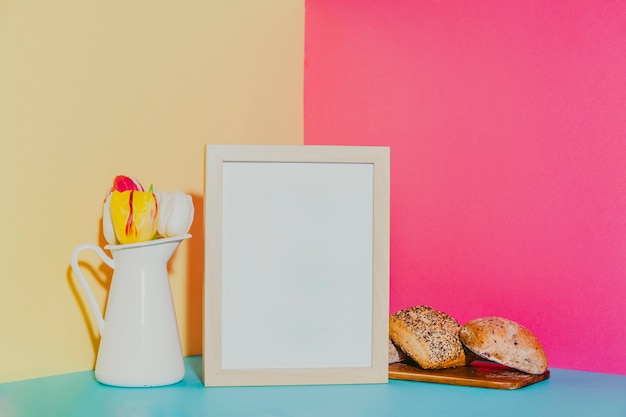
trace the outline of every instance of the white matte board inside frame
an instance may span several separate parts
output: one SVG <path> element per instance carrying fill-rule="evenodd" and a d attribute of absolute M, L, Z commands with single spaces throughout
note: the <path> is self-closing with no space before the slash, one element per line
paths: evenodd
<path fill-rule="evenodd" d="M 385 147 L 206 145 L 205 210 L 205 264 L 203 365 L 205 386 L 364 383 L 387 382 L 389 247 L 389 149 Z"/>

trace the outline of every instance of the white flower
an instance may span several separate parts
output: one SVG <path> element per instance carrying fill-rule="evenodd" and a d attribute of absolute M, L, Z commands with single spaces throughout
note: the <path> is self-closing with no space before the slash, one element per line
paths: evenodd
<path fill-rule="evenodd" d="M 158 200 L 158 218 L 157 222 L 159 235 L 166 237 L 180 236 L 186 234 L 189 230 L 193 221 L 194 213 L 194 208 L 191 196 L 177 190 L 172 193 L 164 192 L 155 192 Z"/>
<path fill-rule="evenodd" d="M 110 203 L 111 193 L 109 192 L 106 197 L 105 201 L 103 205 L 103 223 L 102 221 L 103 228 L 103 233 L 105 238 L 108 243 L 113 245 L 118 243 L 116 237 L 112 221 L 110 207 Z"/>

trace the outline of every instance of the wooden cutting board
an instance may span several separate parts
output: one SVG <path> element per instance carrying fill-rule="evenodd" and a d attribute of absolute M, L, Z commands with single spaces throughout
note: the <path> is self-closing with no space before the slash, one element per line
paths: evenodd
<path fill-rule="evenodd" d="M 456 368 L 436 370 L 429 370 L 423 369 L 410 362 L 402 362 L 389 364 L 389 378 L 393 379 L 436 383 L 465 386 L 511 390 L 521 388 L 548 379 L 550 374 L 549 370 L 540 375 L 532 375 L 495 363 L 474 361 L 470 365 Z"/>

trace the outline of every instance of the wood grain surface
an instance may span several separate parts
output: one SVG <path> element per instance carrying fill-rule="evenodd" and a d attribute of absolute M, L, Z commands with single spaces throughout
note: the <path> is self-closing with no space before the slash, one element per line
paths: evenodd
<path fill-rule="evenodd" d="M 411 362 L 410 361 L 389 364 L 389 378 L 393 379 L 456 385 L 509 390 L 521 388 L 548 379 L 550 374 L 549 370 L 540 375 L 528 374 L 496 363 L 476 361 L 467 366 L 447 369 L 429 370 L 423 369 Z"/>

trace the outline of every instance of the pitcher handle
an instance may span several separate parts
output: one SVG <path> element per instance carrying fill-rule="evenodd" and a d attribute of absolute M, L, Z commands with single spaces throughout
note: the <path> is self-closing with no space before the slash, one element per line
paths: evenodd
<path fill-rule="evenodd" d="M 105 264 L 114 269 L 115 265 L 113 259 L 106 255 L 106 253 L 97 245 L 90 243 L 86 243 L 78 246 L 73 252 L 71 256 L 71 262 L 70 260 L 71 267 L 86 295 L 96 320 L 100 334 L 103 334 L 105 322 L 101 310 L 94 296 L 93 292 L 87 282 L 78 264 L 78 258 L 81 251 L 88 250 L 92 250 L 98 255 Z"/>

